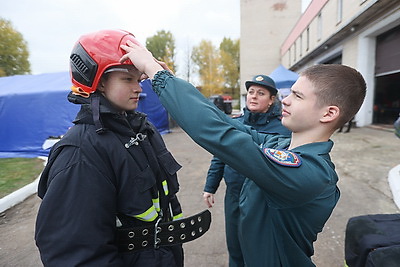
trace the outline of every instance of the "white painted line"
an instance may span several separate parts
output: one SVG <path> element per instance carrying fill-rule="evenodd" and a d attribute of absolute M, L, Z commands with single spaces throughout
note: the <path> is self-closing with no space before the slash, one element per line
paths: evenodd
<path fill-rule="evenodd" d="M 397 167 L 392 168 L 389 172 L 388 177 L 389 185 L 391 189 L 394 201 L 398 208 L 400 209 L 400 165 L 395 166 Z"/>

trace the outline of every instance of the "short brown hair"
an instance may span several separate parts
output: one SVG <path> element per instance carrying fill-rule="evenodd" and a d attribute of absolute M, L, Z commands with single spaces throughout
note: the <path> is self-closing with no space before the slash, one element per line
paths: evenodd
<path fill-rule="evenodd" d="M 337 106 L 340 110 L 340 115 L 338 122 L 335 126 L 338 128 L 341 127 L 352 118 L 353 118 L 360 108 L 364 100 L 366 93 L 366 84 L 362 75 L 356 70 L 348 66 L 337 64 L 318 64 L 310 67 L 303 71 L 300 75 L 305 77 L 314 85 L 317 98 L 317 104 L 321 106 L 325 105 L 330 106 Z"/>

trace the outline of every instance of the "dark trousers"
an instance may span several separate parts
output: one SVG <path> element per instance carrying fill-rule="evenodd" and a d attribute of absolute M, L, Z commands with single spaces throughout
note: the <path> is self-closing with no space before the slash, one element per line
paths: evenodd
<path fill-rule="evenodd" d="M 134 266 L 140 267 L 144 266 L 159 267 L 183 267 L 183 251 L 181 245 L 170 247 L 162 247 L 158 249 L 151 249 L 140 251 L 133 253 L 121 253 L 124 262 L 124 266 Z"/>
<path fill-rule="evenodd" d="M 346 133 L 350 132 L 352 126 L 353 120 L 355 118 L 352 118 L 347 124 L 347 130 L 345 131 Z M 339 130 L 338 132 L 342 132 L 345 125 L 343 125 Z"/>
<path fill-rule="evenodd" d="M 227 188 L 225 196 L 225 217 L 226 239 L 229 256 L 229 267 L 244 267 L 244 261 L 239 240 L 238 229 L 240 212 L 239 211 L 239 199 L 240 191 L 236 190 L 230 190 Z"/>

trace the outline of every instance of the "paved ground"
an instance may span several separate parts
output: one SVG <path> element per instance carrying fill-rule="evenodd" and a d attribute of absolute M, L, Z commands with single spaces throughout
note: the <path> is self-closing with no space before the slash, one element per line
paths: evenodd
<path fill-rule="evenodd" d="M 392 196 L 387 180 L 387 175 L 390 169 L 399 164 L 400 139 L 396 138 L 393 132 L 365 127 L 353 129 L 350 133 L 337 133 L 332 138 L 335 142 L 332 154 L 332 158 L 336 165 L 340 178 L 339 184 L 342 194 L 341 198 L 329 221 L 315 244 L 315 255 L 313 259 L 316 265 L 322 267 L 336 267 L 343 266 L 344 252 L 344 232 L 347 221 L 350 217 L 364 214 L 387 213 L 395 213 L 400 212 L 393 201 Z M 32 196 L 22 203 L 0 215 L 0 265 L 5 267 L 14 266 L 20 267 L 41 266 L 37 250 L 33 240 L 33 232 L 36 213 L 39 205 L 39 200 L 36 196 Z M 189 139 L 187 135 L 179 129 L 174 128 L 172 133 L 164 136 L 168 147 L 184 168 L 179 172 L 181 188 L 179 195 L 185 214 L 190 215 L 206 208 L 201 199 L 202 187 L 211 156 Z M 226 248 L 224 237 L 223 208 L 223 200 L 224 184 L 217 195 L 216 205 L 211 209 L 213 221 L 209 232 L 203 237 L 184 246 L 186 254 L 185 258 L 186 266 L 207 267 L 228 266 Z"/>

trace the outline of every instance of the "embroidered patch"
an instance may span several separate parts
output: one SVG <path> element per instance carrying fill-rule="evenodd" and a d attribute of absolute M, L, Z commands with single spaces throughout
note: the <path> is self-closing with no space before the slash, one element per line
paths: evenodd
<path fill-rule="evenodd" d="M 283 166 L 294 167 L 298 167 L 302 164 L 301 160 L 297 154 L 296 153 L 285 150 L 276 150 L 278 149 L 265 148 L 264 151 L 265 155 L 270 159 L 275 162 Z"/>

